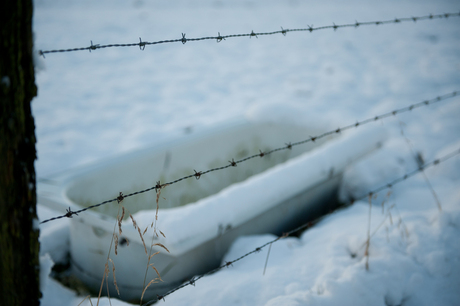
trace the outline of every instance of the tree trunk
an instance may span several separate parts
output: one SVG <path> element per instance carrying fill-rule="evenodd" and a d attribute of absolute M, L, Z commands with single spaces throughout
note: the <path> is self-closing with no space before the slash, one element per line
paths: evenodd
<path fill-rule="evenodd" d="M 41 295 L 39 287 L 39 261 L 38 257 L 39 247 L 38 237 L 39 233 L 36 212 L 36 189 L 34 163 L 36 157 L 34 120 L 31 113 L 31 100 L 36 94 L 32 49 L 33 45 L 32 32 L 32 17 L 33 11 L 32 0 L 2 0 L 0 4 L 0 101 L 1 108 L 0 113 L 0 299 L 2 305 L 40 305 L 39 299 Z"/>

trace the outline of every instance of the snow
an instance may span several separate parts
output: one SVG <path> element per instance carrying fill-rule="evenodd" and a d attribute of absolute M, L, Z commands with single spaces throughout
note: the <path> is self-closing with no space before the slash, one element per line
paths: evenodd
<path fill-rule="evenodd" d="M 460 89 L 460 17 L 446 19 L 299 33 L 251 38 L 229 38 L 222 42 L 206 41 L 146 46 L 144 52 L 135 47 L 51 54 L 36 58 L 38 94 L 32 104 L 36 127 L 38 158 L 36 166 L 38 179 L 45 179 L 50 175 L 135 149 L 145 148 L 193 129 L 208 129 L 240 117 L 325 125 L 333 129 Z M 331 214 L 299 237 L 282 239 L 272 245 L 265 272 L 268 247 L 224 269 L 166 297 L 163 303 L 174 305 L 457 305 L 460 300 L 460 157 L 454 158 L 424 171 L 443 207 L 440 211 L 423 175 L 417 175 L 372 198 L 369 270 L 365 268 L 365 253 L 369 216 L 369 205 L 366 199 Z M 36 50 L 78 47 L 93 44 L 124 43 L 180 38 L 183 32 L 189 37 L 224 35 L 285 29 L 389 19 L 460 11 L 457 1 L 285 1 L 206 1 L 202 0 L 157 2 L 129 1 L 65 1 L 35 0 L 34 25 Z M 389 139 L 378 152 L 365 158 L 346 171 L 341 190 L 342 200 L 362 195 L 417 168 L 413 153 L 419 153 L 428 162 L 459 149 L 460 116 L 459 97 L 448 100 L 361 127 L 365 131 L 373 125 L 383 125 L 389 132 Z M 47 276 L 53 264 L 65 261 L 69 247 L 68 219 L 40 224 L 42 305 L 77 305 L 85 299 Z M 271 234 L 238 238 L 222 261 L 230 261 L 274 238 Z M 58 215 L 38 203 L 39 220 Z M 124 302 L 104 297 L 98 305 L 130 305 Z M 292 181 L 299 176 L 292 172 Z"/>

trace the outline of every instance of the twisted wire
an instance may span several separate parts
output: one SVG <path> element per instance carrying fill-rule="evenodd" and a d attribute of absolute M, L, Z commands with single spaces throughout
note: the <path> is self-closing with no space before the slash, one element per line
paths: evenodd
<path fill-rule="evenodd" d="M 39 55 L 45 57 L 45 54 L 58 53 L 62 53 L 88 50 L 89 52 L 99 49 L 122 47 L 138 47 L 144 51 L 146 46 L 180 42 L 183 44 L 189 42 L 211 40 L 215 40 L 219 42 L 228 38 L 254 37 L 281 34 L 285 36 L 289 32 L 310 32 L 329 29 L 333 29 L 334 31 L 340 28 L 356 28 L 360 26 L 398 24 L 411 21 L 413 22 L 426 20 L 443 19 L 447 19 L 450 17 L 460 17 L 460 12 L 455 13 L 432 14 L 416 17 L 395 18 L 395 19 L 380 21 L 357 22 L 346 24 L 337 24 L 315 27 L 312 25 L 305 28 L 283 29 L 277 31 L 263 32 L 256 32 L 237 34 L 221 35 L 219 31 L 217 36 L 211 36 L 192 38 L 187 38 L 185 33 L 182 33 L 182 38 L 156 41 L 151 42 L 147 41 L 142 41 L 141 37 L 138 42 L 134 43 L 114 44 L 95 44 L 91 41 L 90 46 L 64 49 L 40 50 L 38 51 Z"/>

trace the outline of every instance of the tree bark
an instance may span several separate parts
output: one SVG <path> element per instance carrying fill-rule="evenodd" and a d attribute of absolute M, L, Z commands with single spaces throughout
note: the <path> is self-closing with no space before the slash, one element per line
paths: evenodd
<path fill-rule="evenodd" d="M 39 234 L 36 210 L 36 185 L 34 163 L 36 158 L 34 121 L 31 111 L 31 102 L 37 91 L 34 78 L 32 24 L 33 9 L 32 0 L 2 0 L 0 4 L 0 115 L 0 299 L 2 305 L 39 305 L 41 295 L 39 285 L 39 245 L 38 238 Z"/>

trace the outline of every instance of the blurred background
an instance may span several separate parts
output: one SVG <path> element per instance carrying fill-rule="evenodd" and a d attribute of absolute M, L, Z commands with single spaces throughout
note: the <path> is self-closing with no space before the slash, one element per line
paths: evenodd
<path fill-rule="evenodd" d="M 230 38 L 218 43 L 212 40 L 147 46 L 143 52 L 138 47 L 101 49 L 88 52 L 56 53 L 37 58 L 37 75 L 38 95 L 32 103 L 36 126 L 38 157 L 36 164 L 37 174 L 41 177 L 122 152 L 154 144 L 167 138 L 195 129 L 201 129 L 243 116 L 301 123 L 315 121 L 330 124 L 333 128 L 456 90 L 460 82 L 460 17 L 448 19 L 314 31 L 247 38 Z M 34 17 L 35 49 L 40 50 L 85 47 L 95 44 L 130 43 L 181 38 L 184 32 L 187 38 L 258 32 L 268 32 L 286 29 L 381 20 L 458 11 L 458 2 L 454 1 L 284 1 L 70 1 L 36 0 Z"/>

